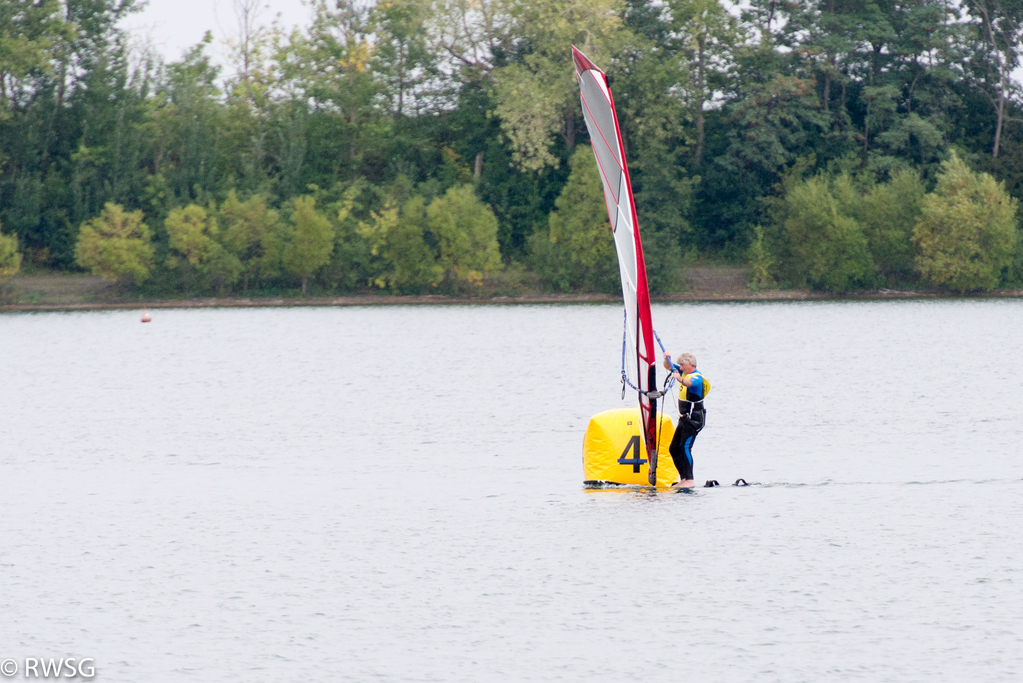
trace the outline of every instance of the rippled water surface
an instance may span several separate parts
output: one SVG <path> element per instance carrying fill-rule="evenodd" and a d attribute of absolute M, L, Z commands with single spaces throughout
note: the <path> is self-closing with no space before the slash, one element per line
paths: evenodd
<path fill-rule="evenodd" d="M 582 489 L 581 437 L 591 414 L 628 403 L 620 401 L 621 308 L 614 306 L 383 307 L 238 310 L 161 310 L 144 326 L 137 311 L 1 315 L 0 322 L 0 657 L 95 657 L 98 681 L 585 681 L 1017 681 L 1023 678 L 1023 403 L 1023 303 L 1017 301 L 913 302 L 656 305 L 654 326 L 674 351 L 692 349 L 715 389 L 708 400 L 708 425 L 694 448 L 697 481 L 746 479 L 759 485 L 700 490 L 690 494 Z"/>

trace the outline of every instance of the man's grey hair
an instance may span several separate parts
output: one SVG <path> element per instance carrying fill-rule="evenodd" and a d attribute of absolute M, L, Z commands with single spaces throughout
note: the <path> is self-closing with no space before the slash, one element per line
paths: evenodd
<path fill-rule="evenodd" d="M 697 364 L 696 358 L 694 354 L 687 352 L 682 353 L 678 356 L 677 363 L 680 366 L 687 364 L 695 367 Z"/>

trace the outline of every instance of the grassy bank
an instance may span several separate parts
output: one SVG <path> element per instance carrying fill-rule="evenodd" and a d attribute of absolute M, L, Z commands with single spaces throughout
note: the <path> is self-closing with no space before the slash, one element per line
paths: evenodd
<path fill-rule="evenodd" d="M 232 307 L 388 305 L 490 303 L 578 303 L 619 301 L 619 296 L 600 294 L 554 294 L 522 288 L 509 292 L 484 291 L 478 296 L 423 295 L 401 296 L 372 293 L 341 296 L 302 296 L 299 292 L 278 296 L 167 298 L 146 297 L 120 288 L 100 278 L 81 274 L 37 273 L 17 276 L 0 288 L 0 311 L 133 309 Z M 720 266 L 692 266 L 685 271 L 686 291 L 654 296 L 654 301 L 774 301 L 797 300 L 930 298 L 941 296 L 938 292 L 882 290 L 863 291 L 845 295 L 828 294 L 806 290 L 771 290 L 755 292 L 748 289 L 748 271 L 743 268 Z M 1001 290 L 978 296 L 986 298 L 1023 296 L 1022 290 Z"/>

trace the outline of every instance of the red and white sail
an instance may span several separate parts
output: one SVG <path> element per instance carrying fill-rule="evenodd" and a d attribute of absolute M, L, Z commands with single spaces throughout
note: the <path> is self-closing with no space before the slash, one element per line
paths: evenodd
<path fill-rule="evenodd" d="M 582 109 L 603 184 L 605 200 L 617 250 L 626 314 L 626 376 L 638 390 L 644 440 L 650 462 L 652 484 L 656 467 L 656 400 L 649 397 L 648 392 L 656 390 L 656 355 L 646 270 L 633 195 L 614 103 L 605 74 L 573 45 L 572 54 L 579 83 Z"/>

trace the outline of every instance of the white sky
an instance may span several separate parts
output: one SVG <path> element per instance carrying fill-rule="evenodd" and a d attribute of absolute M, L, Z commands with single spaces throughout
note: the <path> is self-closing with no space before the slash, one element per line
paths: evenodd
<path fill-rule="evenodd" d="M 121 27 L 128 30 L 135 39 L 150 43 L 168 62 L 178 60 L 185 51 L 199 42 L 207 30 L 212 32 L 214 39 L 213 53 L 223 64 L 224 42 L 237 34 L 237 19 L 233 0 L 149 0 L 145 8 L 122 21 Z M 270 25 L 280 14 L 280 24 L 288 31 L 295 25 L 304 27 L 310 23 L 311 8 L 300 0 L 263 0 L 258 18 L 259 24 Z"/>

